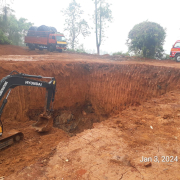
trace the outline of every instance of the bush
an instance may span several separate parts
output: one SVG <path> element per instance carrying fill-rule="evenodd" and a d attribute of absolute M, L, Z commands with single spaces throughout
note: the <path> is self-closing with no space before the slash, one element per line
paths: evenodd
<path fill-rule="evenodd" d="M 164 53 L 161 59 L 162 60 L 174 60 L 172 57 L 171 58 L 169 54 L 166 54 Z"/>
<path fill-rule="evenodd" d="M 0 30 L 0 44 L 11 44 L 11 41 L 7 38 L 9 37 L 5 36 L 2 30 Z"/>
<path fill-rule="evenodd" d="M 86 52 L 81 49 L 67 49 L 68 52 L 81 53 L 83 53 L 88 54 Z"/>
<path fill-rule="evenodd" d="M 111 55 L 119 55 L 126 56 L 130 56 L 129 52 L 123 53 L 121 50 L 120 52 L 116 52 Z"/>
<path fill-rule="evenodd" d="M 67 51 L 77 53 L 86 53 L 87 54 L 84 48 L 83 44 L 80 45 L 80 46 L 75 49 L 67 49 Z"/>

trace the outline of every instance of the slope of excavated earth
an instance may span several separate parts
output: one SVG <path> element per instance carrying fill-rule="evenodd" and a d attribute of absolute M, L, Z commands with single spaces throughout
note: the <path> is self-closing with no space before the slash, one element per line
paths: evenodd
<path fill-rule="evenodd" d="M 51 54 L 32 55 L 14 55 L 12 54 L 0 56 L 0 79 L 6 76 L 13 70 L 27 74 L 47 76 L 56 78 L 57 86 L 57 91 L 55 96 L 54 111 L 52 116 L 54 120 L 54 126 L 49 133 L 41 134 L 35 133 L 31 126 L 43 110 L 45 102 L 45 89 L 33 87 L 17 87 L 12 90 L 2 116 L 5 132 L 14 129 L 19 130 L 24 133 L 24 140 L 12 146 L 0 151 L 0 177 L 5 177 L 5 179 L 25 179 L 29 180 L 40 179 L 65 179 L 69 180 L 74 179 L 106 179 L 176 179 L 180 178 L 178 173 L 179 165 L 177 159 L 179 156 L 179 141 L 180 95 L 179 91 L 180 85 L 180 64 L 171 61 L 137 60 L 124 58 L 114 61 L 108 56 L 83 55 L 62 53 L 49 53 Z M 140 162 L 143 157 L 151 157 L 153 162 L 149 163 Z M 159 158 L 159 163 L 155 162 L 156 156 Z M 69 117 L 72 117 L 70 122 L 66 123 Z"/>
<path fill-rule="evenodd" d="M 87 130 L 71 138 L 67 141 L 61 141 L 53 152 L 54 154 L 26 168 L 21 171 L 9 176 L 9 180 L 16 179 L 20 180 L 27 179 L 31 180 L 35 179 L 39 180 L 54 179 L 62 180 L 63 179 L 70 180 L 75 179 L 79 180 L 112 179 L 132 179 L 136 180 L 141 179 L 173 179 L 179 179 L 180 177 L 179 171 L 180 165 L 176 158 L 180 156 L 180 121 L 180 91 L 173 91 L 156 99 L 155 98 L 142 104 L 138 107 L 132 107 L 123 111 L 118 115 L 114 116 L 103 122 L 94 124 L 94 129 Z M 150 163 L 140 162 L 143 157 L 152 157 L 152 162 Z"/>

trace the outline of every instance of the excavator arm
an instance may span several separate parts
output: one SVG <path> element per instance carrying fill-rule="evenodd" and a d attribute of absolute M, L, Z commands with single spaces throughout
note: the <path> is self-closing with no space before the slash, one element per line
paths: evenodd
<path fill-rule="evenodd" d="M 52 106 L 53 104 L 55 95 L 56 87 L 56 81 L 54 77 L 47 77 L 32 75 L 25 74 L 16 72 L 16 71 L 12 71 L 11 74 L 3 78 L 0 82 L 0 102 L 3 97 L 4 97 L 5 93 L 9 90 L 9 91 L 0 108 L 0 136 L 2 135 L 3 131 L 3 126 L 1 120 L 1 116 L 4 108 L 7 102 L 7 99 L 12 89 L 18 86 L 28 86 L 41 87 L 46 88 L 46 105 L 44 111 L 44 113 L 39 116 L 38 122 L 33 125 L 36 129 L 38 132 L 42 132 L 46 131 L 47 128 L 42 126 L 39 128 L 38 126 L 44 122 L 46 120 L 47 122 L 51 118 L 49 114 L 53 110 L 49 108 L 52 101 Z M 33 80 L 36 79 L 43 79 L 46 78 L 52 79 L 48 82 L 37 80 Z M 47 126 L 47 124 L 44 125 Z"/>

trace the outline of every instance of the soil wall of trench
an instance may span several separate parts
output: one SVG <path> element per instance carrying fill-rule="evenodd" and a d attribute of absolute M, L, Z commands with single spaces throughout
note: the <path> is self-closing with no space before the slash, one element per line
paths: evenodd
<path fill-rule="evenodd" d="M 74 107 L 85 104 L 86 102 L 90 102 L 96 113 L 102 116 L 111 116 L 126 108 L 131 105 L 139 105 L 144 101 L 153 97 L 156 97 L 169 91 L 180 88 L 180 70 L 175 68 L 168 67 L 134 64 L 95 63 L 75 62 L 57 62 L 59 61 L 45 62 L 41 61 L 35 62 L 22 62 L 15 61 L 17 62 L 10 61 L 12 62 L 5 62 L 1 63 L 0 72 L 0 77 L 1 79 L 9 74 L 13 70 L 28 74 L 56 77 L 57 87 L 57 91 L 55 96 L 54 109 L 56 110 L 70 107 Z M 24 121 L 29 120 L 28 114 L 29 110 L 43 109 L 45 102 L 45 88 L 29 87 L 24 87 L 20 86 L 12 90 L 2 116 L 2 121 Z"/>

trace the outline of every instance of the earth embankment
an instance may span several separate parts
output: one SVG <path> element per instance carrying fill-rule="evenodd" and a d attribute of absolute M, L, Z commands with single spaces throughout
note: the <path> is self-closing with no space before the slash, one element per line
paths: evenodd
<path fill-rule="evenodd" d="M 29 61 L 15 62 L 3 62 L 0 73 L 0 77 L 4 77 L 10 73 L 13 70 L 23 73 L 34 75 L 41 75 L 47 77 L 56 77 L 57 87 L 54 106 L 55 109 L 63 109 L 63 107 L 69 107 L 77 105 L 82 105 L 87 101 L 92 103 L 92 105 L 96 112 L 102 115 L 110 116 L 118 113 L 122 110 L 132 105 L 139 105 L 143 102 L 153 97 L 156 97 L 169 91 L 179 88 L 179 79 L 180 73 L 179 69 L 169 68 L 162 66 L 156 66 L 140 64 L 116 64 L 108 62 L 93 63 L 65 61 L 60 60 L 58 61 L 39 61 L 33 62 Z M 22 121 L 28 119 L 27 114 L 28 110 L 33 109 L 43 109 L 45 102 L 45 89 L 34 87 L 24 87 L 17 87 L 12 91 L 3 115 L 4 118 L 9 118 L 13 116 L 14 118 Z"/>

